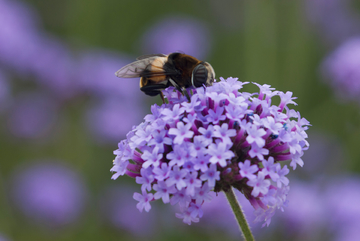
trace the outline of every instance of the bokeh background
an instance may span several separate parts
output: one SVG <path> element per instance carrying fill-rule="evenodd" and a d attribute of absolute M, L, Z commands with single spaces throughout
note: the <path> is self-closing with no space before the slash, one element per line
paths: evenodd
<path fill-rule="evenodd" d="M 237 77 L 241 80 L 271 85 L 281 91 L 291 91 L 298 97 L 296 109 L 313 124 L 308 132 L 310 148 L 304 155 L 305 166 L 294 171 L 290 180 L 289 205 L 285 212 L 277 211 L 269 227 L 261 228 L 261 224 L 252 222 L 252 210 L 247 201 L 239 195 L 257 240 L 321 240 L 354 241 L 360 236 L 360 3 L 354 0 L 257 0 L 253 1 L 233 0 L 185 0 L 181 1 L 149 0 L 126 1 L 122 0 L 65 0 L 61 1 L 23 0 L 0 0 L 0 237 L 0 241 L 49 240 L 57 241 L 68 240 L 117 240 L 240 240 L 240 234 L 229 208 L 222 194 L 214 197 L 213 201 L 204 207 L 204 216 L 199 223 L 188 226 L 175 217 L 175 211 L 170 207 L 156 202 L 149 213 L 139 213 L 131 194 L 141 189 L 131 178 L 123 177 L 111 181 L 112 153 L 133 125 L 137 125 L 150 110 L 150 104 L 161 103 L 160 98 L 147 98 L 139 89 L 137 79 L 118 79 L 113 75 L 116 70 L 143 54 L 182 51 L 211 63 L 218 77 Z M 244 91 L 257 91 L 246 86 Z"/>

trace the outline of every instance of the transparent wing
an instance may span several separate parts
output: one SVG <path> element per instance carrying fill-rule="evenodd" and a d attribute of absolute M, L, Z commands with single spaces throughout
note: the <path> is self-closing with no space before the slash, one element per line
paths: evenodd
<path fill-rule="evenodd" d="M 161 57 L 157 54 L 156 56 L 144 58 L 131 63 L 123 67 L 115 73 L 116 76 L 122 78 L 128 78 L 145 77 L 158 76 L 171 75 L 178 74 L 174 69 L 170 68 L 164 69 L 164 66 L 167 60 L 167 57 Z"/>
<path fill-rule="evenodd" d="M 152 57 L 167 57 L 167 55 L 163 54 L 149 54 L 147 55 L 143 55 L 136 58 L 138 60 L 140 60 Z"/>
<path fill-rule="evenodd" d="M 152 57 L 150 58 L 142 59 L 131 63 L 125 66 L 118 70 L 115 74 L 117 77 L 126 78 L 133 78 L 140 77 L 141 74 L 146 70 L 150 70 L 151 63 L 158 57 Z"/>

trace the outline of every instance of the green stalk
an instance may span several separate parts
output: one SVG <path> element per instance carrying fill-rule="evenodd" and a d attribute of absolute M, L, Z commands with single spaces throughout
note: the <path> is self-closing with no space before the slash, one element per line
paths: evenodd
<path fill-rule="evenodd" d="M 243 235 L 244 239 L 247 241 L 253 241 L 255 240 L 252 234 L 249 226 L 246 219 L 244 214 L 238 201 L 236 197 L 232 188 L 231 187 L 226 191 L 224 191 L 235 216 L 236 220 L 237 220 Z"/>

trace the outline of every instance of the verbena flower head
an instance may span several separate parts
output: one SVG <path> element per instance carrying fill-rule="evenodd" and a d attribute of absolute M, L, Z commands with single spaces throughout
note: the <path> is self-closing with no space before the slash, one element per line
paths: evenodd
<path fill-rule="evenodd" d="M 171 87 L 163 92 L 169 103 L 159 106 L 154 104 L 151 108 L 152 114 L 146 115 L 143 122 L 127 134 L 127 139 L 120 142 L 119 147 L 114 153 L 116 157 L 111 171 L 115 172 L 113 179 L 125 174 L 136 179 L 137 183 L 141 185 L 141 192 L 134 194 L 138 209 L 147 211 L 151 210 L 151 202 L 160 198 L 164 203 L 178 204 L 182 211 L 175 215 L 188 224 L 199 221 L 203 213 L 201 207 L 204 202 L 210 201 L 212 191 L 219 192 L 234 187 L 244 194 L 254 208 L 257 221 L 264 221 L 268 226 L 276 209 L 282 209 L 287 203 L 287 196 L 289 189 L 289 181 L 286 176 L 290 171 L 287 164 L 293 169 L 304 164 L 301 157 L 308 146 L 306 131 L 309 125 L 308 121 L 300 116 L 300 113 L 288 108 L 288 104 L 296 104 L 291 92 L 276 91 L 268 85 L 257 85 L 260 89 L 259 93 L 238 92 L 245 83 L 239 81 L 235 78 L 222 79 L 207 88 L 199 88 L 192 90 L 191 102 Z M 279 96 L 281 100 L 279 105 L 270 105 L 273 96 Z"/>

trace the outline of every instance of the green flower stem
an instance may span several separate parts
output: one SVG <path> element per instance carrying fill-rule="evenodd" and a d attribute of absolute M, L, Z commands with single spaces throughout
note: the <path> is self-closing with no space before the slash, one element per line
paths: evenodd
<path fill-rule="evenodd" d="M 238 201 L 236 197 L 232 188 L 231 187 L 226 191 L 224 191 L 228 200 L 229 203 L 234 213 L 235 217 L 236 218 L 241 229 L 245 240 L 248 241 L 253 241 L 255 240 L 252 234 L 249 226 L 246 219 L 244 214 Z"/>

